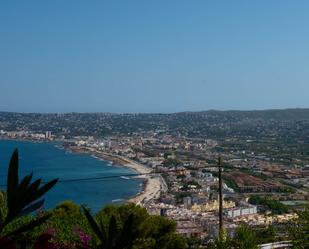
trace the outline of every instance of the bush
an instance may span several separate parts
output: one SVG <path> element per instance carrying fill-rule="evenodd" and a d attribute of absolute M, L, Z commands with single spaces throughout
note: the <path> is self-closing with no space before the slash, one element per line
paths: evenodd
<path fill-rule="evenodd" d="M 168 220 L 160 216 L 152 216 L 147 213 L 146 209 L 140 207 L 133 204 L 126 204 L 118 207 L 114 206 L 107 206 L 100 211 L 96 216 L 95 219 L 90 216 L 89 212 L 85 209 L 85 213 L 92 228 L 95 232 L 98 240 L 97 244 L 98 248 L 102 248 L 106 249 L 113 248 L 138 248 L 161 249 L 181 249 L 186 247 L 185 239 L 175 233 L 176 227 L 176 223 Z M 116 247 L 121 242 L 126 242 L 126 247 Z M 112 231 L 113 238 L 110 238 L 111 232 Z M 130 234 L 129 238 L 126 236 Z M 108 244 L 107 241 L 111 241 Z"/>
<path fill-rule="evenodd" d="M 289 213 L 290 211 L 290 210 L 287 206 L 283 204 L 279 201 L 275 200 L 270 197 L 263 197 L 256 195 L 252 195 L 249 199 L 249 203 L 253 204 L 254 205 L 261 205 L 269 209 L 275 214 L 280 214 Z"/>
<path fill-rule="evenodd" d="M 59 249 L 80 248 L 88 249 L 92 248 L 117 249 L 147 249 L 179 249 L 186 248 L 186 243 L 183 237 L 176 234 L 176 223 L 168 220 L 160 216 L 152 216 L 147 213 L 146 209 L 132 204 L 127 204 L 120 206 L 105 206 L 94 218 L 90 213 L 88 209 L 76 205 L 70 201 L 65 201 L 52 210 L 44 211 L 40 208 L 43 206 L 44 200 L 40 199 L 44 194 L 56 184 L 56 179 L 40 187 L 41 179 L 35 181 L 31 184 L 32 174 L 25 176 L 20 182 L 18 176 L 18 154 L 16 149 L 12 156 L 9 167 L 7 189 L 6 193 L 0 191 L 0 249 L 30 248 L 39 249 Z"/>

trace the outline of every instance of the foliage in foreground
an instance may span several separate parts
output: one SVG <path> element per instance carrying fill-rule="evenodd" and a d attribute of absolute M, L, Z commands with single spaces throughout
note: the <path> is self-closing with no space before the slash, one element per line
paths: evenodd
<path fill-rule="evenodd" d="M 294 249 L 305 249 L 309 248 L 309 211 L 308 209 L 306 210 L 298 213 L 298 217 L 297 221 L 292 224 L 289 231 L 293 246 L 291 247 Z"/>
<path fill-rule="evenodd" d="M 88 209 L 80 207 L 69 201 L 65 201 L 52 210 L 46 211 L 41 211 L 44 201 L 41 197 L 56 184 L 57 179 L 49 182 L 41 187 L 41 179 L 35 181 L 31 184 L 32 174 L 25 176 L 20 182 L 18 175 L 18 154 L 17 150 L 13 154 L 10 163 L 8 172 L 7 191 L 0 194 L 0 248 L 8 249 L 23 248 L 36 248 L 34 249 L 47 248 L 53 249 L 62 248 L 81 248 L 85 249 L 96 248 L 108 249 L 117 248 L 130 249 L 147 248 L 151 249 L 162 248 L 181 249 L 186 247 L 185 239 L 175 233 L 176 224 L 162 217 L 149 215 L 146 210 L 133 204 L 127 204 L 119 207 L 111 206 L 104 207 L 94 218 L 90 213 Z"/>
<path fill-rule="evenodd" d="M 97 231 L 96 236 L 98 239 L 97 248 L 111 249 L 114 248 L 136 248 L 165 249 L 172 248 L 179 249 L 186 248 L 185 240 L 180 236 L 175 233 L 176 223 L 168 220 L 160 216 L 155 216 L 149 215 L 145 209 L 133 204 L 126 204 L 118 207 L 114 206 L 107 206 L 100 211 L 96 216 L 95 220 L 85 208 L 84 211 L 94 231 Z"/>
<path fill-rule="evenodd" d="M 7 185 L 6 194 L 2 194 L 2 206 L 0 209 L 0 248 L 10 247 L 8 246 L 14 247 L 17 242 L 23 237 L 23 234 L 46 222 L 50 216 L 49 214 L 45 214 L 26 220 L 24 218 L 23 222 L 18 223 L 18 219 L 22 218 L 41 208 L 44 203 L 44 199 L 40 199 L 43 195 L 53 187 L 57 183 L 57 179 L 53 180 L 42 186 L 41 186 L 41 178 L 31 183 L 33 174 L 26 175 L 20 182 L 18 172 L 19 164 L 18 151 L 15 150 L 10 160 L 7 179 Z M 15 221 L 15 226 L 11 231 L 7 231 L 7 226 L 11 224 Z M 26 243 L 26 238 L 21 242 L 21 247 L 25 249 Z"/>
<path fill-rule="evenodd" d="M 224 231 L 221 232 L 218 238 L 216 238 L 214 242 L 210 245 L 210 249 L 258 249 L 257 243 L 257 239 L 256 235 L 251 228 L 244 224 L 243 224 L 236 229 L 235 234 L 233 238 L 231 237 Z"/>
<path fill-rule="evenodd" d="M 187 240 L 176 234 L 176 223 L 159 216 L 150 216 L 145 209 L 130 203 L 119 206 L 106 206 L 94 216 L 86 207 L 81 208 L 70 201 L 65 201 L 52 210 L 46 211 L 40 210 L 45 200 L 40 198 L 57 183 L 56 179 L 42 186 L 40 179 L 31 183 L 32 174 L 25 176 L 20 182 L 18 175 L 18 155 L 17 150 L 13 154 L 9 166 L 6 192 L 0 192 L 0 248 L 7 249 L 38 249 L 42 248 L 53 249 L 71 249 L 75 248 L 84 249 L 169 249 L 196 248 L 204 248 L 200 246 L 201 240 Z M 258 243 L 273 242 L 280 238 L 272 226 L 265 230 L 254 231 L 246 225 L 242 225 L 236 229 L 235 235 L 231 237 L 222 232 L 218 238 L 206 247 L 210 249 L 258 249 Z M 289 238 L 292 242 L 292 249 L 302 249 L 309 248 L 309 210 L 298 213 L 299 218 L 293 222 L 289 230 Z M 262 199 L 264 205 L 275 207 L 278 203 Z"/>

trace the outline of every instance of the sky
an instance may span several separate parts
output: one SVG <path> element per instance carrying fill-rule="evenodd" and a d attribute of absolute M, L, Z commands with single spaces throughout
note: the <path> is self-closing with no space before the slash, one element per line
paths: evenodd
<path fill-rule="evenodd" d="M 33 1 L 2 0 L 0 4 L 0 111 L 33 112 L 111 112 L 122 113 L 198 111 L 211 109 L 224 110 L 243 110 L 309 107 L 309 1 L 293 0 L 226 1 L 216 0 L 154 0 L 123 0 L 107 1 L 65 0 Z"/>

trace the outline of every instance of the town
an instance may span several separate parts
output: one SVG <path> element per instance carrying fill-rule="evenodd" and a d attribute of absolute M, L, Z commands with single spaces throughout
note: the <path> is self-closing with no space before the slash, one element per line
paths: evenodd
<path fill-rule="evenodd" d="M 86 153 L 112 162 L 116 164 L 131 167 L 141 175 L 131 177 L 140 177 L 145 180 L 142 193 L 130 200 L 146 208 L 150 214 L 162 215 L 177 222 L 177 232 L 182 235 L 199 239 L 214 238 L 218 235 L 219 211 L 218 158 L 222 157 L 223 199 L 224 228 L 232 235 L 238 225 L 245 223 L 256 229 L 266 229 L 270 226 L 277 227 L 284 236 L 285 230 L 284 225 L 297 217 L 296 210 L 303 210 L 308 203 L 309 173 L 308 134 L 304 135 L 309 119 L 281 120 L 273 118 L 249 118 L 245 115 L 254 116 L 254 114 L 232 113 L 212 113 L 192 114 L 173 115 L 164 117 L 151 114 L 143 116 L 143 122 L 135 115 L 72 114 L 37 115 L 37 119 L 33 119 L 32 114 L 21 114 L 7 113 L 0 115 L 0 138 L 5 139 L 17 139 L 37 141 L 57 141 L 64 149 L 79 153 Z M 196 119 L 202 119 L 209 129 L 202 131 Z M 96 122 L 101 124 L 90 128 L 82 125 L 89 119 L 88 125 Z M 244 122 L 248 125 L 242 130 L 235 130 L 231 127 L 242 126 Z M 166 125 L 166 119 L 175 126 L 174 130 Z M 299 116 L 299 110 L 289 111 Z M 121 121 L 114 129 L 112 124 Z M 289 144 L 282 143 L 289 137 Z M 100 131 L 110 130 L 101 135 Z M 303 109 L 302 114 L 309 112 Z M 118 130 L 123 125 L 123 131 Z M 132 128 L 133 122 L 136 127 Z M 184 120 L 182 124 L 179 120 Z"/>

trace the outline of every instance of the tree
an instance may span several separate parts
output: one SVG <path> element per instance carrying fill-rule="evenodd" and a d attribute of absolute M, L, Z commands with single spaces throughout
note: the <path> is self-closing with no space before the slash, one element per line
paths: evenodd
<path fill-rule="evenodd" d="M 232 238 L 227 234 L 225 230 L 224 229 L 210 246 L 210 249 L 258 249 L 257 243 L 257 239 L 255 234 L 251 229 L 250 227 L 244 224 L 240 226 L 236 229 L 236 231 L 234 237 Z"/>
<path fill-rule="evenodd" d="M 290 238 L 292 239 L 293 249 L 305 249 L 309 248 L 309 211 L 307 208 L 306 210 L 298 213 L 298 218 L 295 222 L 291 224 L 291 226 L 289 230 Z"/>
<path fill-rule="evenodd" d="M 219 236 L 209 245 L 209 249 L 227 249 L 232 248 L 232 242 L 231 237 L 227 234 L 226 230 L 223 229 L 219 234 Z"/>
<path fill-rule="evenodd" d="M 137 233 L 136 229 L 133 225 L 134 216 L 132 213 L 124 223 L 123 227 L 120 227 L 117 223 L 115 216 L 113 214 L 110 219 L 107 225 L 102 222 L 97 223 L 87 209 L 83 208 L 86 217 L 93 231 L 96 235 L 100 242 L 96 246 L 96 248 L 101 249 L 111 249 L 132 248 L 133 244 L 137 237 Z"/>
<path fill-rule="evenodd" d="M 269 209 L 275 214 L 280 214 L 289 213 L 290 211 L 290 210 L 287 206 L 283 204 L 279 201 L 271 198 L 272 197 L 266 196 L 267 197 L 262 197 L 258 195 L 252 195 L 249 199 L 249 203 L 253 204 L 254 205 L 262 205 Z"/>
<path fill-rule="evenodd" d="M 233 244 L 234 248 L 241 249 L 258 249 L 257 243 L 257 239 L 256 235 L 253 231 L 248 225 L 244 224 L 243 224 L 236 229 L 236 232 L 234 237 L 232 240 L 232 246 Z"/>
<path fill-rule="evenodd" d="M 273 225 L 269 225 L 267 228 L 257 229 L 254 230 L 255 234 L 256 232 L 256 236 L 258 239 L 258 243 L 261 244 L 275 242 L 277 241 L 277 232 L 278 232 L 275 226 Z"/>
<path fill-rule="evenodd" d="M 53 240 L 55 244 L 64 246 L 65 245 L 70 245 L 72 249 L 72 247 L 81 243 L 82 242 L 86 243 L 86 241 L 82 241 L 82 238 L 91 237 L 91 230 L 88 223 L 86 218 L 83 213 L 80 206 L 75 204 L 71 201 L 64 201 L 58 205 L 52 210 L 49 212 L 53 215 L 50 218 L 42 231 L 50 230 L 54 231 Z"/>
<path fill-rule="evenodd" d="M 144 247 L 147 248 L 159 249 L 180 248 L 184 248 L 185 242 L 182 237 L 181 237 L 175 233 L 176 227 L 176 223 L 168 220 L 166 218 L 159 216 L 150 216 L 144 221 L 143 221 L 139 228 L 142 237 L 146 243 L 150 247 Z"/>
<path fill-rule="evenodd" d="M 134 204 L 126 204 L 118 207 L 114 206 L 107 206 L 104 208 L 93 218 L 88 211 L 84 209 L 85 214 L 87 217 L 88 221 L 99 240 L 98 244 L 100 248 L 108 249 L 109 248 L 115 248 L 120 249 L 124 248 L 145 249 L 181 249 L 186 247 L 185 239 L 175 233 L 176 227 L 176 223 L 168 220 L 160 216 L 150 216 L 145 209 L 139 206 L 135 206 Z"/>
<path fill-rule="evenodd" d="M 187 238 L 186 240 L 188 247 L 188 249 L 196 249 L 200 248 L 201 243 L 202 245 L 202 240 L 198 238 L 194 237 L 189 237 L 191 238 Z"/>

